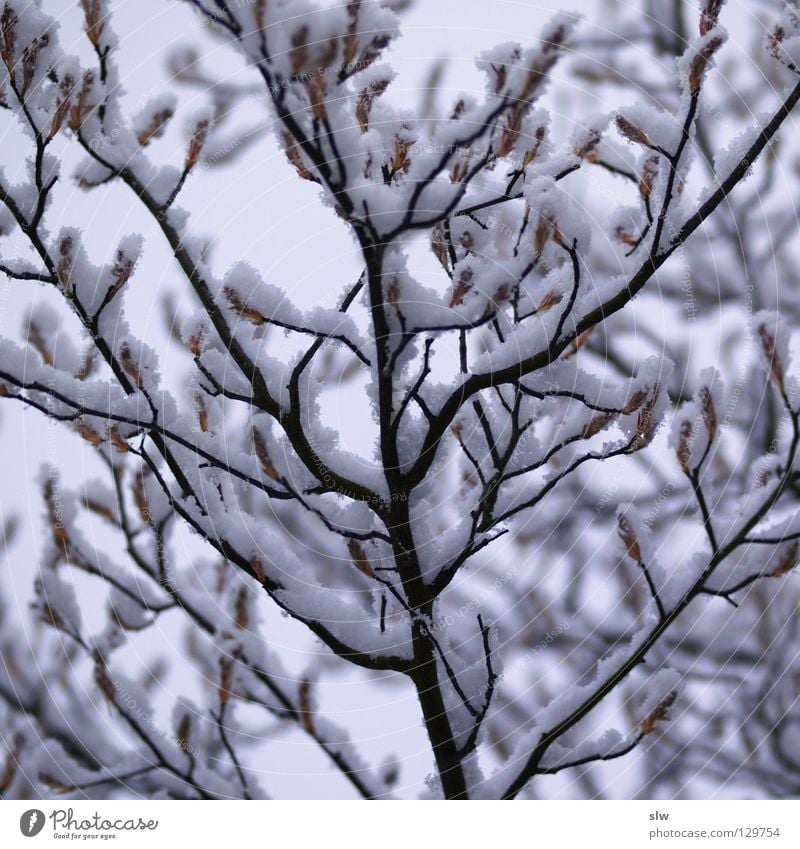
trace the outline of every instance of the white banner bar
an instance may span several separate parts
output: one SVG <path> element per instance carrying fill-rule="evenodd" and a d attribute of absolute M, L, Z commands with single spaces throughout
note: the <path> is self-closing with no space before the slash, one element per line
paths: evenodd
<path fill-rule="evenodd" d="M 325 847 L 403 849 L 437 844 L 496 849 L 584 849 L 641 849 L 651 847 L 800 847 L 800 802 L 630 802 L 477 802 L 469 804 L 425 802 L 72 802 L 0 802 L 0 847 L 27 847 L 93 843 L 122 847 L 244 849 L 248 847 Z"/>

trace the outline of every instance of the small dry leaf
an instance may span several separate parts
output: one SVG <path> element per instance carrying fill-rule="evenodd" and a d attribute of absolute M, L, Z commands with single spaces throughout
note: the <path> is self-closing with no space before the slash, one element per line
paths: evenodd
<path fill-rule="evenodd" d="M 582 438 L 587 439 L 595 435 L 607 425 L 614 417 L 614 413 L 599 413 L 591 418 L 583 427 L 581 433 Z"/>
<path fill-rule="evenodd" d="M 288 132 L 283 132 L 282 137 L 287 157 L 301 178 L 308 181 L 319 182 L 318 178 L 310 172 L 303 161 L 299 148 L 297 144 Z"/>
<path fill-rule="evenodd" d="M 617 515 L 618 527 L 618 533 L 625 546 L 628 556 L 637 563 L 640 563 L 642 559 L 641 551 L 637 537 L 633 527 L 627 517 L 623 514 Z"/>
<path fill-rule="evenodd" d="M 757 331 L 760 339 L 763 352 L 768 364 L 769 371 L 771 379 L 782 393 L 784 390 L 784 385 L 785 377 L 784 366 L 777 352 L 775 338 L 768 328 L 764 324 L 760 324 Z"/>
<path fill-rule="evenodd" d="M 467 267 L 461 272 L 453 290 L 449 304 L 449 307 L 452 308 L 462 303 L 464 298 L 473 287 L 473 278 L 474 274 L 471 268 Z"/>
<path fill-rule="evenodd" d="M 117 524 L 117 516 L 115 510 L 110 506 L 88 496 L 85 496 L 82 500 L 83 506 L 88 510 L 114 524 Z"/>
<path fill-rule="evenodd" d="M 142 147 L 146 147 L 154 139 L 159 138 L 163 135 L 170 120 L 174 115 L 174 111 L 170 108 L 165 108 L 158 111 L 153 114 L 145 127 L 138 133 L 137 140 Z"/>
<path fill-rule="evenodd" d="M 102 8 L 100 0 L 81 0 L 81 4 L 84 12 L 85 20 L 85 30 L 90 42 L 95 46 L 99 44 L 101 38 L 105 28 L 105 22 L 102 17 Z"/>
<path fill-rule="evenodd" d="M 261 325 L 267 322 L 266 317 L 261 313 L 248 305 L 243 299 L 239 292 L 227 285 L 223 291 L 226 298 L 231 306 L 238 314 L 242 318 L 256 325 Z"/>
<path fill-rule="evenodd" d="M 697 54 L 692 61 L 689 74 L 689 86 L 692 94 L 696 94 L 699 90 L 704 76 L 711 62 L 713 55 L 722 45 L 723 41 L 721 37 L 716 37 L 709 40 Z"/>
<path fill-rule="evenodd" d="M 374 571 L 371 565 L 362 545 L 358 540 L 350 539 L 347 544 L 350 555 L 353 563 L 358 570 L 367 577 L 374 577 Z"/>
<path fill-rule="evenodd" d="M 66 545 L 69 541 L 69 535 L 63 520 L 63 515 L 56 489 L 56 481 L 52 478 L 48 478 L 43 485 L 43 498 L 47 507 L 48 517 L 50 526 L 53 533 L 54 540 L 61 545 Z"/>
<path fill-rule="evenodd" d="M 647 390 L 643 389 L 639 389 L 629 398 L 623 410 L 623 414 L 630 414 L 640 409 L 643 404 L 647 400 L 648 394 Z"/>
<path fill-rule="evenodd" d="M 50 773 L 43 771 L 38 773 L 38 780 L 57 794 L 63 794 L 75 791 L 75 786 L 66 784 L 64 781 L 55 777 Z"/>
<path fill-rule="evenodd" d="M 692 422 L 687 419 L 681 423 L 679 431 L 678 442 L 676 449 L 676 453 L 679 465 L 681 469 L 685 474 L 689 474 L 691 470 L 690 466 L 691 460 L 691 449 L 694 436 L 694 430 Z"/>
<path fill-rule="evenodd" d="M 31 317 L 27 327 L 27 341 L 37 352 L 45 365 L 52 365 L 54 360 L 53 355 L 37 322 Z"/>
<path fill-rule="evenodd" d="M 116 450 L 121 453 L 128 453 L 130 449 L 127 443 L 120 434 L 116 426 L 110 426 L 108 429 L 108 437 Z"/>
<path fill-rule="evenodd" d="M 710 440 L 714 440 L 717 430 L 717 418 L 712 395 L 708 387 L 702 387 L 699 392 L 699 396 L 701 403 L 701 408 L 703 421 Z"/>
<path fill-rule="evenodd" d="M 106 664 L 102 657 L 97 653 L 95 653 L 94 675 L 94 679 L 100 691 L 110 704 L 115 704 L 116 688 L 111 678 Z"/>
<path fill-rule="evenodd" d="M 314 733 L 315 729 L 314 724 L 314 718 L 312 700 L 312 684 L 310 680 L 304 679 L 300 684 L 298 688 L 298 709 L 302 726 L 309 733 Z"/>
<path fill-rule="evenodd" d="M 176 730 L 176 741 L 181 749 L 185 753 L 190 753 L 191 749 L 190 741 L 191 725 L 192 723 L 191 716 L 187 711 L 183 714 Z"/>
<path fill-rule="evenodd" d="M 132 493 L 135 504 L 143 521 L 148 524 L 152 522 L 152 513 L 148 499 L 145 490 L 145 477 L 149 470 L 145 466 L 139 473 L 135 475 L 132 487 Z"/>
<path fill-rule="evenodd" d="M 540 313 L 546 312 L 562 302 L 563 298 L 563 293 L 556 290 L 551 290 L 544 295 L 537 306 L 537 312 Z"/>
<path fill-rule="evenodd" d="M 198 390 L 193 396 L 195 408 L 197 413 L 199 427 L 203 433 L 208 432 L 209 416 L 208 409 L 205 400 L 204 394 Z"/>
<path fill-rule="evenodd" d="M 123 370 L 131 379 L 138 389 L 143 389 L 143 381 L 141 372 L 138 364 L 134 360 L 132 352 L 128 343 L 124 342 L 120 348 L 119 357 Z"/>
<path fill-rule="evenodd" d="M 247 630 L 249 623 L 249 610 L 248 603 L 249 591 L 247 587 L 242 586 L 236 596 L 234 606 L 235 614 L 234 623 L 236 628 L 240 630 Z"/>
<path fill-rule="evenodd" d="M 444 225 L 440 221 L 433 229 L 431 233 L 431 248 L 437 259 L 449 276 L 450 273 L 450 264 L 449 249 L 446 237 Z"/>
<path fill-rule="evenodd" d="M 771 572 L 771 576 L 777 578 L 783 577 L 796 568 L 800 554 L 800 543 L 796 540 L 785 547 L 782 551 L 775 569 Z"/>
<path fill-rule="evenodd" d="M 93 446 L 96 447 L 104 442 L 103 436 L 90 426 L 82 422 L 78 422 L 75 427 L 78 433 L 88 442 Z"/>
<path fill-rule="evenodd" d="M 271 459 L 265 439 L 259 430 L 253 426 L 252 434 L 256 455 L 263 471 L 269 478 L 276 481 L 279 480 L 280 476 Z"/>
<path fill-rule="evenodd" d="M 639 190 L 642 198 L 646 199 L 650 197 L 655 180 L 658 174 L 660 162 L 658 155 L 654 155 L 646 159 L 639 184 Z"/>
<path fill-rule="evenodd" d="M 188 142 L 187 153 L 184 166 L 186 171 L 190 171 L 198 162 L 208 137 L 211 122 L 207 119 L 201 119 L 195 126 L 194 130 Z"/>
<path fill-rule="evenodd" d="M 618 115 L 615 120 L 616 126 L 621 135 L 626 138 L 631 142 L 645 146 L 651 146 L 651 142 L 649 136 L 639 127 L 622 115 Z"/>
<path fill-rule="evenodd" d="M 672 690 L 655 708 L 643 720 L 640 726 L 642 733 L 646 735 L 652 733 L 658 723 L 669 719 L 669 710 L 677 698 L 677 691 Z"/>
<path fill-rule="evenodd" d="M 250 560 L 250 565 L 256 578 L 262 585 L 266 583 L 267 577 L 266 571 L 263 563 L 259 558 L 255 557 Z"/>
<path fill-rule="evenodd" d="M 219 664 L 220 668 L 220 676 L 218 690 L 218 697 L 221 705 L 226 704 L 230 699 L 234 695 L 232 691 L 234 675 L 234 658 L 230 656 L 220 658 Z"/>

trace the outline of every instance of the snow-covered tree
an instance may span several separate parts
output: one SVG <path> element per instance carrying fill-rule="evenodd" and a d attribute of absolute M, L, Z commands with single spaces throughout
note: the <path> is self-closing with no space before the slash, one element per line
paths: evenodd
<path fill-rule="evenodd" d="M 388 58 L 407 4 L 358 0 L 317 7 L 304 0 L 184 0 L 208 34 L 167 57 L 172 83 L 131 110 L 108 0 L 81 0 L 85 45 L 68 54 L 44 2 L 0 0 L 0 120 L 25 132 L 26 162 L 0 160 L 0 268 L 12 299 L 38 285 L 48 294 L 27 309 L 21 341 L 0 338 L 0 398 L 34 410 L 82 437 L 100 475 L 67 481 L 51 462 L 38 475 L 45 529 L 29 619 L 17 621 L 7 592 L 0 622 L 0 792 L 7 797 L 140 795 L 173 798 L 262 798 L 282 790 L 265 779 L 270 740 L 290 726 L 317 745 L 334 769 L 317 795 L 383 797 L 403 792 L 406 751 L 376 762 L 355 721 L 338 726 L 325 716 L 325 683 L 337 679 L 355 706 L 375 711 L 373 692 L 412 687 L 430 747 L 427 797 L 610 796 L 604 762 L 636 764 L 626 793 L 692 795 L 711 785 L 740 795 L 795 796 L 800 786 L 800 660 L 796 651 L 800 403 L 790 336 L 798 315 L 794 152 L 777 140 L 800 97 L 800 16 L 793 4 L 766 3 L 758 24 L 732 2 L 605 4 L 604 30 L 563 12 L 541 23 L 538 39 L 490 48 L 478 58 L 486 91 L 461 95 L 445 108 L 434 90 L 417 110 L 395 106 Z M 273 142 L 349 236 L 362 272 L 344 281 L 330 265 L 305 307 L 244 260 L 224 269 L 181 199 L 192 184 Z M 136 266 L 156 246 L 167 246 L 190 310 L 173 301 L 167 311 L 181 360 L 135 325 L 132 304 L 147 286 Z M 90 222 L 72 214 L 72 192 L 111 192 L 147 216 L 148 231 L 99 247 Z M 308 666 L 297 675 L 265 620 L 277 610 L 289 619 Z M 367 448 L 354 453 L 327 411 L 333 397 L 340 419 L 361 420 Z M 244 61 L 216 77 L 202 51 L 210 42 Z M 160 635 L 177 626 L 186 640 L 178 657 L 152 657 Z M 186 126 L 178 162 L 163 147 Z M 266 192 L 253 216 L 281 215 Z M 263 103 L 270 109 L 266 128 L 251 117 Z M 7 548 L 11 571 L 23 553 Z"/>

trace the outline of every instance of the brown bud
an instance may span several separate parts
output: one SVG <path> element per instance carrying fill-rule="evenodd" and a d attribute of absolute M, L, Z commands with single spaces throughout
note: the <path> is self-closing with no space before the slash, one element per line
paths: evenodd
<path fill-rule="evenodd" d="M 229 286 L 225 286 L 223 292 L 226 298 L 231 306 L 241 317 L 254 324 L 259 325 L 266 323 L 267 320 L 263 314 L 248 305 L 243 299 L 239 292 Z"/>
<path fill-rule="evenodd" d="M 537 312 L 542 313 L 546 312 L 563 301 L 563 293 L 556 290 L 551 290 L 544 295 L 537 306 Z"/>
<path fill-rule="evenodd" d="M 14 71 L 16 63 L 15 49 L 16 45 L 18 19 L 16 14 L 10 5 L 6 2 L 0 15 L 0 58 L 8 70 L 12 83 L 15 79 Z"/>
<path fill-rule="evenodd" d="M 761 342 L 762 350 L 767 361 L 771 380 L 782 393 L 784 390 L 784 384 L 785 376 L 784 367 L 778 355 L 774 336 L 764 324 L 760 324 L 757 331 Z"/>
<path fill-rule="evenodd" d="M 364 549 L 362 544 L 357 540 L 353 539 L 349 539 L 347 545 L 354 566 L 363 574 L 368 577 L 372 578 L 375 574 Z"/>
<path fill-rule="evenodd" d="M 62 779 L 55 777 L 51 773 L 44 771 L 40 771 L 37 776 L 38 780 L 54 792 L 58 794 L 63 794 L 73 792 L 77 789 L 75 786 L 67 783 Z"/>
<path fill-rule="evenodd" d="M 369 86 L 361 91 L 357 100 L 355 113 L 362 134 L 367 132 L 369 123 L 369 117 L 374 101 L 384 93 L 388 87 L 389 83 L 388 79 L 375 81 Z"/>
<path fill-rule="evenodd" d="M 620 133 L 631 142 L 645 146 L 651 146 L 651 142 L 649 136 L 640 128 L 622 115 L 617 115 L 615 121 L 617 129 Z"/>
<path fill-rule="evenodd" d="M 708 387 L 701 387 L 699 394 L 702 417 L 710 441 L 714 440 L 717 430 L 717 418 L 712 395 Z"/>
<path fill-rule="evenodd" d="M 235 614 L 234 623 L 236 628 L 240 630 L 247 630 L 249 623 L 249 609 L 248 605 L 249 591 L 249 587 L 242 586 L 236 596 L 234 608 Z"/>
<path fill-rule="evenodd" d="M 253 427 L 252 434 L 255 451 L 261 467 L 264 473 L 271 479 L 277 481 L 280 477 L 279 473 L 273 465 L 264 437 L 256 427 Z"/>
<path fill-rule="evenodd" d="M 130 449 L 127 443 L 120 434 L 116 426 L 112 426 L 108 428 L 108 437 L 116 450 L 121 453 L 127 453 Z"/>
<path fill-rule="evenodd" d="M 100 691 L 110 704 L 115 704 L 116 688 L 109 674 L 108 669 L 104 660 L 99 654 L 95 654 L 94 679 Z"/>
<path fill-rule="evenodd" d="M 143 521 L 149 524 L 152 520 L 152 514 L 150 505 L 145 490 L 145 483 L 146 467 L 134 476 L 132 487 L 133 500 Z"/>
<path fill-rule="evenodd" d="M 70 74 L 65 74 L 58 85 L 59 92 L 55 110 L 53 113 L 53 119 L 50 123 L 50 131 L 48 135 L 50 139 L 54 138 L 63 125 L 72 106 L 72 91 L 75 86 L 75 81 Z"/>
<path fill-rule="evenodd" d="M 199 427 L 203 433 L 208 431 L 209 416 L 204 394 L 200 391 L 196 391 L 193 396 L 194 403 L 197 414 Z"/>
<path fill-rule="evenodd" d="M 770 33 L 767 38 L 767 48 L 771 56 L 776 60 L 782 63 L 786 62 L 782 45 L 786 35 L 783 26 L 777 25 Z"/>
<path fill-rule="evenodd" d="M 59 257 L 57 265 L 57 271 L 58 277 L 66 292 L 70 292 L 72 288 L 71 283 L 71 275 L 74 259 L 74 240 L 72 235 L 67 234 L 61 240 L 59 244 L 58 251 Z"/>
<path fill-rule="evenodd" d="M 327 87 L 324 75 L 321 73 L 316 73 L 306 80 L 304 85 L 310 101 L 314 117 L 322 121 L 326 119 L 326 113 L 325 96 L 327 92 Z"/>
<path fill-rule="evenodd" d="M 630 414 L 638 410 L 646 400 L 648 396 L 647 390 L 639 389 L 629 398 L 623 410 L 623 414 Z"/>
<path fill-rule="evenodd" d="M 184 168 L 187 171 L 191 170 L 198 162 L 208 137 L 211 122 L 207 119 L 201 119 L 196 124 L 188 143 L 187 152 Z"/>
<path fill-rule="evenodd" d="M 639 184 L 639 190 L 642 198 L 646 199 L 650 197 L 655 179 L 658 173 L 660 161 L 658 155 L 653 155 L 646 160 L 643 169 L 641 178 Z"/>
<path fill-rule="evenodd" d="M 696 94 L 699 90 L 704 76 L 709 66 L 714 53 L 722 46 L 722 38 L 717 37 L 709 40 L 697 54 L 691 62 L 689 74 L 689 85 L 691 94 Z"/>
<path fill-rule="evenodd" d="M 487 306 L 487 310 L 491 309 L 495 309 L 507 301 L 510 295 L 510 289 L 507 283 L 503 283 L 498 287 Z"/>
<path fill-rule="evenodd" d="M 771 577 L 779 578 L 784 576 L 796 568 L 800 553 L 800 543 L 796 539 L 783 549 L 781 553 L 777 564 L 775 568 L 771 573 Z"/>
<path fill-rule="evenodd" d="M 297 74 L 303 70 L 306 66 L 308 58 L 308 43 L 309 30 L 307 26 L 303 25 L 292 34 L 291 41 L 292 46 L 289 52 L 290 61 L 293 73 Z"/>
<path fill-rule="evenodd" d="M 724 0 L 704 0 L 700 21 L 699 30 L 701 36 L 705 36 L 711 29 L 717 25 L 720 13 Z"/>
<path fill-rule="evenodd" d="M 431 233 L 431 248 L 434 254 L 446 272 L 450 275 L 449 249 L 445 233 L 445 229 L 442 223 L 438 223 L 433 229 Z"/>
<path fill-rule="evenodd" d="M 632 525 L 628 519 L 624 514 L 617 515 L 618 527 L 618 533 L 625 546 L 628 556 L 637 563 L 641 563 L 642 559 L 640 546 L 636 534 Z"/>
<path fill-rule="evenodd" d="M 175 111 L 170 108 L 164 108 L 154 113 L 150 118 L 146 126 L 137 134 L 137 140 L 142 147 L 146 147 L 153 139 L 160 138 L 164 133 L 169 120 L 173 117 Z"/>
<path fill-rule="evenodd" d="M 314 733 L 314 714 L 312 700 L 312 684 L 308 679 L 304 679 L 300 684 L 298 688 L 298 709 L 303 727 L 308 733 Z"/>
<path fill-rule="evenodd" d="M 43 496 L 47 509 L 49 523 L 55 542 L 63 546 L 69 544 L 69 535 L 63 520 L 63 514 L 58 501 L 56 488 L 57 484 L 55 478 L 47 478 L 43 486 Z"/>
<path fill-rule="evenodd" d="M 658 723 L 669 719 L 669 710 L 672 706 L 677 698 L 677 691 L 672 691 L 645 717 L 640 726 L 642 733 L 646 735 L 652 733 L 655 729 Z"/>
<path fill-rule="evenodd" d="M 22 73 L 22 80 L 20 85 L 20 89 L 23 96 L 28 92 L 39 64 L 40 56 L 50 42 L 50 35 L 45 32 L 31 41 L 23 50 L 21 61 Z"/>
<path fill-rule="evenodd" d="M 409 152 L 411 148 L 415 143 L 413 140 L 402 139 L 397 137 L 394 143 L 394 150 L 390 166 L 392 173 L 396 174 L 407 171 L 411 163 Z"/>
<path fill-rule="evenodd" d="M 78 422 L 75 427 L 80 436 L 82 437 L 93 446 L 96 447 L 104 442 L 104 438 L 92 427 L 82 422 Z"/>
<path fill-rule="evenodd" d="M 590 132 L 588 136 L 581 145 L 574 150 L 575 155 L 582 159 L 589 157 L 593 153 L 594 153 L 601 139 L 601 135 L 599 131 L 595 129 Z"/>
<path fill-rule="evenodd" d="M 113 283 L 109 290 L 107 297 L 109 300 L 117 295 L 126 284 L 132 275 L 136 264 L 134 259 L 125 254 L 122 249 L 118 249 L 115 256 L 115 260 L 110 272 Z"/>
<path fill-rule="evenodd" d="M 97 46 L 102 36 L 105 26 L 105 22 L 102 18 L 101 14 L 102 10 L 99 0 L 81 0 L 85 18 L 85 30 L 90 42 L 93 46 Z"/>
<path fill-rule="evenodd" d="M 388 303 L 394 307 L 396 307 L 400 299 L 400 288 L 398 278 L 394 275 L 391 279 L 386 291 L 386 299 Z"/>
<path fill-rule="evenodd" d="M 201 325 L 198 329 L 196 333 L 192 334 L 189 341 L 189 347 L 191 352 L 195 357 L 199 356 L 203 349 L 205 344 L 207 330 L 205 325 Z"/>
<path fill-rule="evenodd" d="M 676 452 L 677 457 L 680 468 L 685 474 L 689 474 L 691 470 L 691 449 L 694 435 L 693 424 L 689 419 L 685 419 L 680 425 L 678 441 Z"/>
<path fill-rule="evenodd" d="M 546 216 L 540 215 L 534 235 L 534 251 L 536 255 L 540 255 L 550 235 L 552 226 L 550 221 Z"/>
<path fill-rule="evenodd" d="M 87 496 L 83 496 L 82 503 L 85 508 L 113 524 L 118 524 L 118 519 L 115 510 L 109 505 Z"/>
<path fill-rule="evenodd" d="M 139 365 L 134 361 L 131 349 L 128 343 L 124 342 L 121 346 L 119 356 L 123 370 L 131 379 L 137 388 L 143 389 L 143 380 Z"/>
<path fill-rule="evenodd" d="M 83 75 L 77 97 L 73 97 L 70 102 L 69 121 L 69 125 L 70 129 L 76 132 L 80 129 L 83 122 L 92 109 L 91 96 L 95 80 L 95 76 L 93 70 L 86 70 Z"/>
<path fill-rule="evenodd" d="M 191 729 L 191 716 L 188 712 L 184 712 L 176 729 L 176 741 L 183 752 L 186 753 L 191 753 L 190 737 Z"/>
<path fill-rule="evenodd" d="M 622 225 L 617 225 L 614 230 L 614 238 L 618 241 L 625 245 L 631 246 L 637 243 L 637 236 L 630 230 Z"/>
<path fill-rule="evenodd" d="M 637 420 L 636 431 L 635 437 L 632 446 L 632 450 L 639 450 L 645 447 L 651 443 L 656 433 L 656 421 L 654 413 L 654 409 L 660 393 L 660 385 L 656 384 L 653 388 L 650 396 L 640 410 Z"/>
<path fill-rule="evenodd" d="M 262 585 L 266 584 L 267 578 L 266 571 L 263 562 L 257 557 L 253 557 L 250 561 L 250 565 L 256 578 Z"/>
<path fill-rule="evenodd" d="M 452 308 L 462 303 L 464 298 L 473 287 L 473 280 L 474 272 L 470 267 L 465 267 L 461 272 L 453 290 L 449 304 L 449 307 Z"/>
<path fill-rule="evenodd" d="M 595 415 L 584 424 L 581 433 L 581 438 L 588 439 L 595 435 L 607 425 L 615 416 L 611 413 L 600 413 Z"/>
<path fill-rule="evenodd" d="M 31 317 L 28 323 L 27 330 L 27 341 L 37 352 L 45 365 L 53 365 L 53 355 L 37 322 Z"/>
<path fill-rule="evenodd" d="M 283 132 L 282 137 L 287 157 L 301 178 L 308 181 L 319 182 L 318 178 L 310 172 L 303 161 L 298 145 L 296 143 L 288 132 Z"/>
<path fill-rule="evenodd" d="M 218 696 L 220 704 L 224 705 L 228 702 L 233 694 L 234 666 L 234 659 L 230 656 L 220 657 L 219 665 L 220 667 L 220 676 L 218 690 Z"/>

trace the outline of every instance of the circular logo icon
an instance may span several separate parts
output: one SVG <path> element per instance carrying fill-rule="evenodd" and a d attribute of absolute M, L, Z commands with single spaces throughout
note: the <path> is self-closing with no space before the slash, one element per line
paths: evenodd
<path fill-rule="evenodd" d="M 33 837 L 39 834 L 43 829 L 45 822 L 45 815 L 41 810 L 35 809 L 31 809 L 24 812 L 20 819 L 20 829 L 22 834 L 28 837 Z"/>

